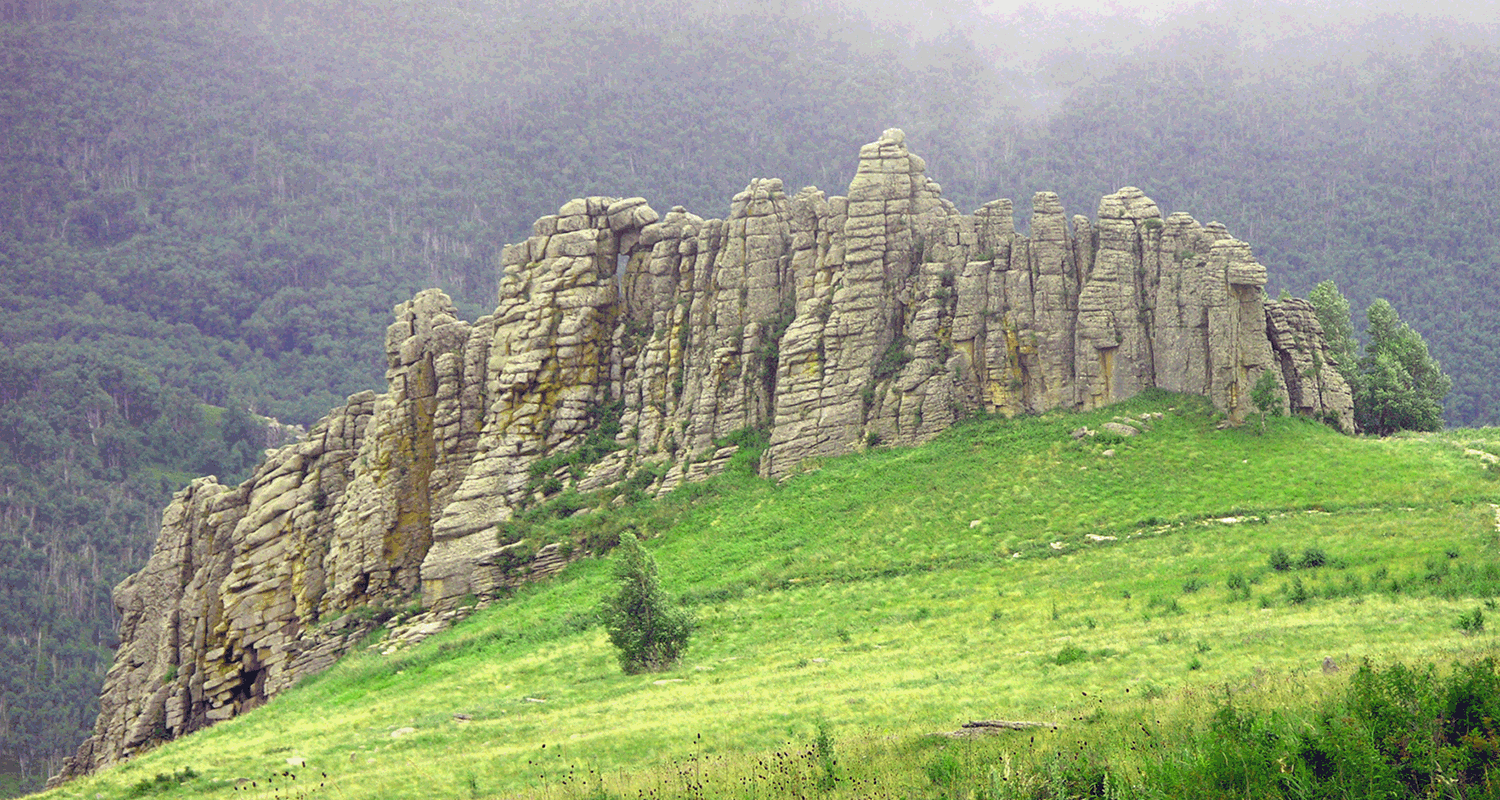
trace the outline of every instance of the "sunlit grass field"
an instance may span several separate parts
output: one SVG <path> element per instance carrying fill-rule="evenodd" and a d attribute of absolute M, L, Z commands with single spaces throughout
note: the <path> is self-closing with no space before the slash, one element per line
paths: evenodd
<path fill-rule="evenodd" d="M 1220 417 L 1202 399 L 1152 393 L 1102 412 L 968 421 L 922 448 L 877 450 L 818 463 L 778 486 L 753 476 L 750 451 L 725 475 L 660 500 L 589 516 L 534 523 L 529 536 L 597 541 L 626 528 L 649 540 L 668 590 L 696 607 L 699 627 L 681 665 L 665 674 L 623 675 L 593 611 L 610 586 L 608 558 L 584 558 L 553 580 L 526 588 L 418 647 L 388 656 L 364 650 L 257 710 L 50 793 L 54 797 L 194 796 L 377 798 L 482 797 L 799 797 L 819 792 L 854 797 L 1004 796 L 1001 787 L 1025 783 L 1026 753 L 1091 737 L 1120 741 L 1141 720 L 1189 731 L 1213 698 L 1237 693 L 1262 708 L 1290 708 L 1337 691 L 1362 662 L 1443 663 L 1495 653 L 1495 633 L 1459 625 L 1500 595 L 1499 468 L 1482 454 L 1500 454 L 1500 430 L 1459 431 L 1376 440 L 1352 438 L 1300 418 L 1219 429 Z M 1033 720 L 1055 726 L 971 741 L 937 737 L 969 720 Z M 1137 437 L 1071 437 L 1076 428 L 1151 415 Z M 992 789 L 956 790 L 945 764 Z"/>

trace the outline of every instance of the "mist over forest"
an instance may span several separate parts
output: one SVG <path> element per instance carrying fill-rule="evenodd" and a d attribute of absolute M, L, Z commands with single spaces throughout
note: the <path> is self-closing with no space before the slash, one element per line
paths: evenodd
<path fill-rule="evenodd" d="M 352 392 L 381 387 L 390 308 L 427 286 L 443 287 L 472 319 L 493 307 L 499 250 L 573 196 L 644 196 L 660 211 L 680 204 L 707 218 L 727 215 L 730 198 L 756 176 L 843 193 L 862 144 L 897 126 L 961 210 L 1012 197 L 1023 228 L 1034 191 L 1057 190 L 1070 214 L 1094 215 L 1099 196 L 1134 184 L 1169 211 L 1222 222 L 1270 269 L 1272 295 L 1334 280 L 1356 311 L 1383 297 L 1425 338 L 1455 385 L 1445 408 L 1448 425 L 1500 425 L 1500 314 L 1500 20 L 1492 3 L 1424 11 L 1426 4 L 1225 2 L 1045 8 L 981 2 L 866 4 L 786 0 L 726 11 L 714 3 L 444 0 L 0 0 L 0 590 L 0 746 L 10 791 L 36 788 L 89 731 L 116 634 L 110 587 L 144 564 L 169 495 L 199 473 L 242 479 L 270 441 L 255 414 L 308 425 Z"/>

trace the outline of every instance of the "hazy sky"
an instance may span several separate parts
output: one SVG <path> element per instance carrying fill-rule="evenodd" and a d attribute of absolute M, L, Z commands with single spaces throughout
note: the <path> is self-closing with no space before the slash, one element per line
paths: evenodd
<path fill-rule="evenodd" d="M 983 11 L 1001 17 L 1009 17 L 1024 13 L 1068 11 L 1090 16 L 1105 17 L 1128 16 L 1150 21 L 1162 18 L 1173 11 L 1199 4 L 1203 0 L 1052 0 L 1046 3 L 1038 3 L 1033 0 L 981 0 L 977 4 Z"/>
<path fill-rule="evenodd" d="M 1500 0 L 1470 0 L 1466 2 L 1449 2 L 1426 0 L 1337 0 L 1330 2 L 1315 0 L 1263 0 L 1244 4 L 1250 7 L 1281 7 L 1289 10 L 1304 9 L 1309 11 L 1342 8 L 1355 12 L 1412 14 L 1424 16 L 1451 16 L 1474 21 L 1493 21 L 1500 17 Z M 1028 9 L 1073 12 L 1083 16 L 1102 17 L 1129 16 L 1148 21 L 1158 20 L 1178 11 L 1209 4 L 1206 0 L 1048 0 L 1044 3 L 1033 0 L 976 0 L 975 5 L 985 11 L 998 16 L 1013 16 Z"/>
<path fill-rule="evenodd" d="M 1034 0 L 896 0 L 877 4 L 843 0 L 876 20 L 910 29 L 919 36 L 938 35 L 952 27 L 971 28 L 976 20 L 996 23 L 1047 20 L 1056 25 L 1076 24 L 1085 27 L 1107 22 L 1127 29 L 1154 24 L 1175 15 L 1227 16 L 1231 19 L 1241 16 L 1223 7 L 1257 12 L 1252 16 L 1285 20 L 1292 28 L 1313 18 L 1362 17 L 1390 14 L 1424 17 L 1443 16 L 1474 24 L 1500 24 L 1500 0 L 1471 0 L 1467 2 L 1445 2 L 1441 0 L 1268 0 Z M 1216 5 L 1220 10 L 1206 11 Z"/>

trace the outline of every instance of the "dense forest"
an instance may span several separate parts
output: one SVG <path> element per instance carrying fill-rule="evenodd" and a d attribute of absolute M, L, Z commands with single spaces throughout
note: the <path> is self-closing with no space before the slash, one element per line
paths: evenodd
<path fill-rule="evenodd" d="M 644 195 L 661 210 L 680 203 L 707 217 L 726 214 L 729 197 L 758 175 L 843 191 L 861 144 L 898 125 L 960 207 L 1015 197 L 1024 218 L 1032 191 L 1058 190 L 1073 213 L 1092 214 L 1099 195 L 1133 183 L 1167 208 L 1222 221 L 1254 246 L 1276 285 L 1299 293 L 1332 278 L 1358 311 L 1383 296 L 1423 335 L 1455 384 L 1445 412 L 1450 424 L 1500 423 L 1500 316 L 1486 312 L 1500 274 L 1496 189 L 1500 187 L 1500 36 L 1476 21 L 1299 9 L 1294 27 L 1278 4 L 1197 7 L 1150 24 L 1023 12 L 997 18 L 960 3 L 936 16 L 911 3 L 877 20 L 838 3 L 785 2 L 738 13 L 656 1 L 531 4 L 503 0 L 0 0 L 0 571 L 0 764 L 16 787 L 35 787 L 92 725 L 94 695 L 109 661 L 114 621 L 109 588 L 145 561 L 167 496 L 195 474 L 241 477 L 276 436 L 256 414 L 307 425 L 351 392 L 381 386 L 383 333 L 392 306 L 423 286 L 443 286 L 472 317 L 492 303 L 498 249 L 574 195 Z"/>

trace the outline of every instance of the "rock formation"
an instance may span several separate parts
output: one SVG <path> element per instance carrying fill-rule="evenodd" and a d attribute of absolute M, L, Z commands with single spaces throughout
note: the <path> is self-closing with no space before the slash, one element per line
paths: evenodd
<path fill-rule="evenodd" d="M 1249 413 L 1249 388 L 1269 369 L 1288 409 L 1352 428 L 1352 403 L 1308 303 L 1265 299 L 1266 270 L 1220 225 L 1162 213 L 1140 190 L 1128 186 L 1100 200 L 1096 221 L 1067 217 L 1055 193 L 1036 194 L 1029 237 L 1016 232 L 1010 201 L 995 201 L 966 216 L 945 199 L 896 129 L 863 148 L 847 197 L 806 188 L 789 197 L 779 180 L 757 179 L 734 198 L 726 220 L 705 220 L 679 207 L 662 216 L 639 198 L 585 197 L 536 222 L 531 237 L 504 249 L 497 307 L 492 315 L 463 323 L 443 293 L 431 289 L 399 307 L 386 337 L 388 392 L 356 394 L 300 441 L 271 452 L 249 481 L 233 489 L 203 477 L 179 493 L 164 513 L 160 538 L 147 567 L 115 589 L 123 640 L 106 680 L 96 730 L 63 772 L 81 774 L 246 710 L 335 660 L 374 625 L 361 608 L 399 602 L 441 607 L 561 568 L 566 555 L 511 539 L 503 524 L 520 508 L 568 490 L 593 491 L 629 480 L 656 493 L 717 471 L 737 448 L 725 438 L 748 427 L 770 432 L 760 469 L 770 479 L 784 479 L 808 459 L 843 454 L 872 444 L 918 444 L 976 410 L 1011 414 L 1104 406 L 1152 387 L 1206 395 L 1236 420 Z"/>

